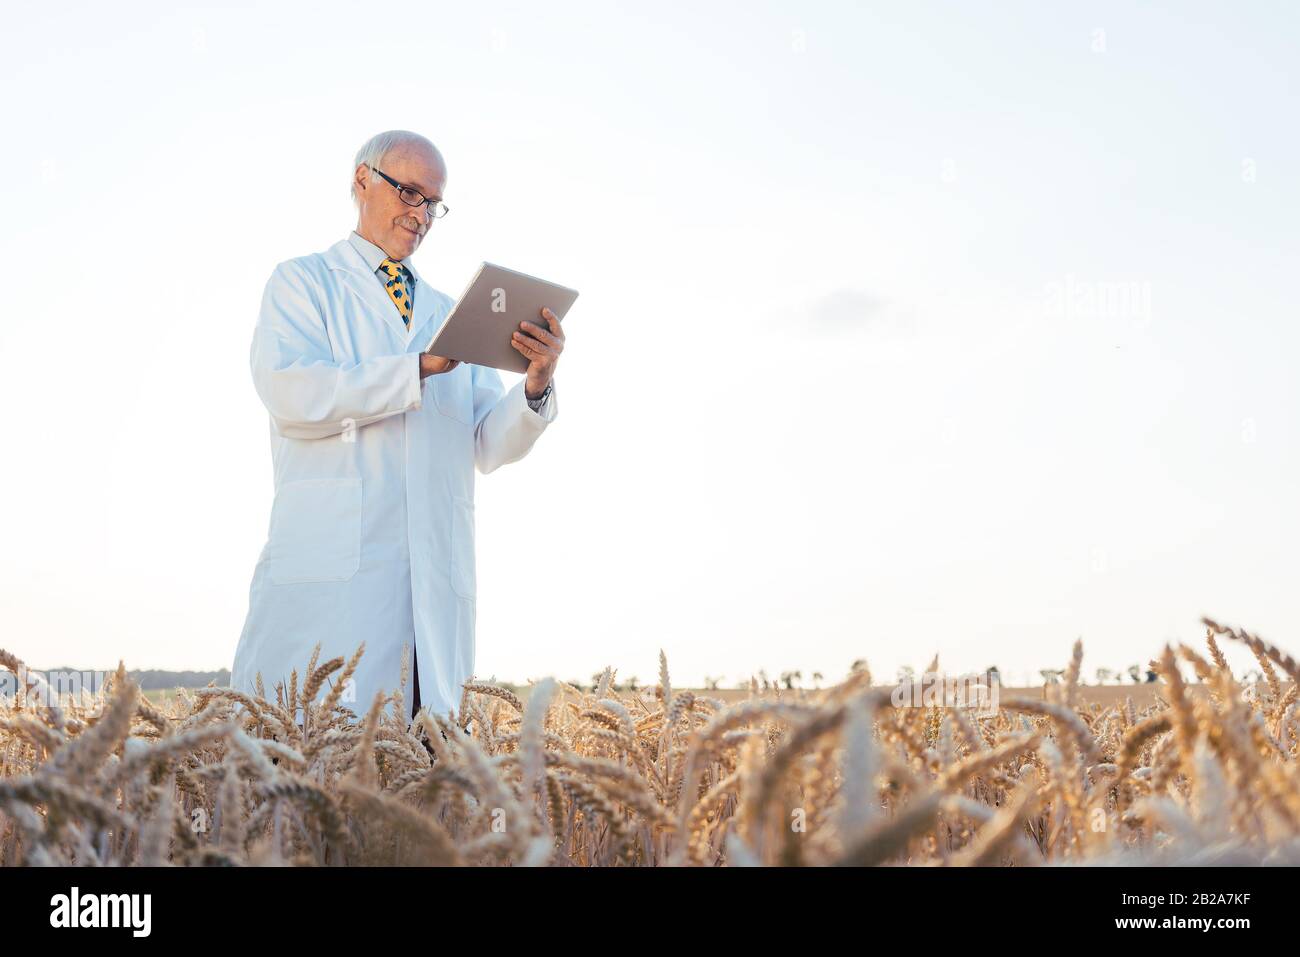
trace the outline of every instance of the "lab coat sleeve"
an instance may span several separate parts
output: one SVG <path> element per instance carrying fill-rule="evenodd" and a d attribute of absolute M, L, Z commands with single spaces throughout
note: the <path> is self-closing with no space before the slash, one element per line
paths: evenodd
<path fill-rule="evenodd" d="M 539 413 L 527 405 L 525 394 L 526 379 L 521 379 L 508 392 L 504 387 L 498 371 L 490 366 L 472 365 L 475 436 L 475 465 L 480 473 L 486 474 L 505 464 L 516 461 L 526 455 L 538 437 L 558 415 L 558 388 L 552 379 L 552 392 Z"/>
<path fill-rule="evenodd" d="M 332 436 L 421 406 L 422 395 L 418 352 L 374 357 L 360 362 L 334 362 L 322 311 L 300 268 L 290 260 L 278 265 L 266 286 L 249 356 L 254 385 L 279 434 L 291 438 L 312 439 Z"/>

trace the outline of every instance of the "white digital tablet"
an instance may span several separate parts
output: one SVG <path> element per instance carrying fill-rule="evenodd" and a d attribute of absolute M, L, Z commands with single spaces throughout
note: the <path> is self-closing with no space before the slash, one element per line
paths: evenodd
<path fill-rule="evenodd" d="M 578 296 L 575 290 L 490 263 L 484 262 L 423 351 L 439 356 L 522 373 L 528 370 L 529 360 L 512 345 L 512 335 L 525 319 L 546 328 L 541 309 L 546 306 L 561 321 Z"/>

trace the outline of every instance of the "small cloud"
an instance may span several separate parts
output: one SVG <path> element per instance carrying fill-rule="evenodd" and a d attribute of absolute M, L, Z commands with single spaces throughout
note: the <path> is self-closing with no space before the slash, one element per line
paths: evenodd
<path fill-rule="evenodd" d="M 913 310 L 860 290 L 845 288 L 836 290 L 813 302 L 806 309 L 806 328 L 812 333 L 868 333 L 874 338 L 897 339 L 911 339 L 916 333 L 915 315 Z"/>
<path fill-rule="evenodd" d="M 884 316 L 886 301 L 858 290 L 848 289 L 839 289 L 815 302 L 810 306 L 808 312 L 810 320 L 815 324 L 836 327 L 846 326 L 861 328 Z"/>

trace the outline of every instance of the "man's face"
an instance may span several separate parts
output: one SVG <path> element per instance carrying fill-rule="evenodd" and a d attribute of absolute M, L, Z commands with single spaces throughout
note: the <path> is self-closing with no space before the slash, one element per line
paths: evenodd
<path fill-rule="evenodd" d="M 397 188 L 378 176 L 370 183 L 370 169 L 360 164 L 354 172 L 359 209 L 358 233 L 384 250 L 391 259 L 400 260 L 410 255 L 418 248 L 432 221 L 428 204 L 415 208 L 401 201 Z M 428 199 L 442 200 L 447 176 L 445 165 L 440 155 L 426 147 L 412 144 L 393 148 L 376 167 L 401 185 L 416 188 Z"/>

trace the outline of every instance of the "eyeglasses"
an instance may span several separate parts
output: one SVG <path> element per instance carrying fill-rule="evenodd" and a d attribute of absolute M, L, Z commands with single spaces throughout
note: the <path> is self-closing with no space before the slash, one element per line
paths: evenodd
<path fill-rule="evenodd" d="M 444 203 L 439 200 L 426 198 L 417 190 L 411 187 L 402 185 L 380 170 L 372 166 L 372 170 L 397 189 L 400 198 L 405 204 L 417 208 L 428 203 L 430 215 L 435 219 L 445 216 L 449 209 Z"/>

